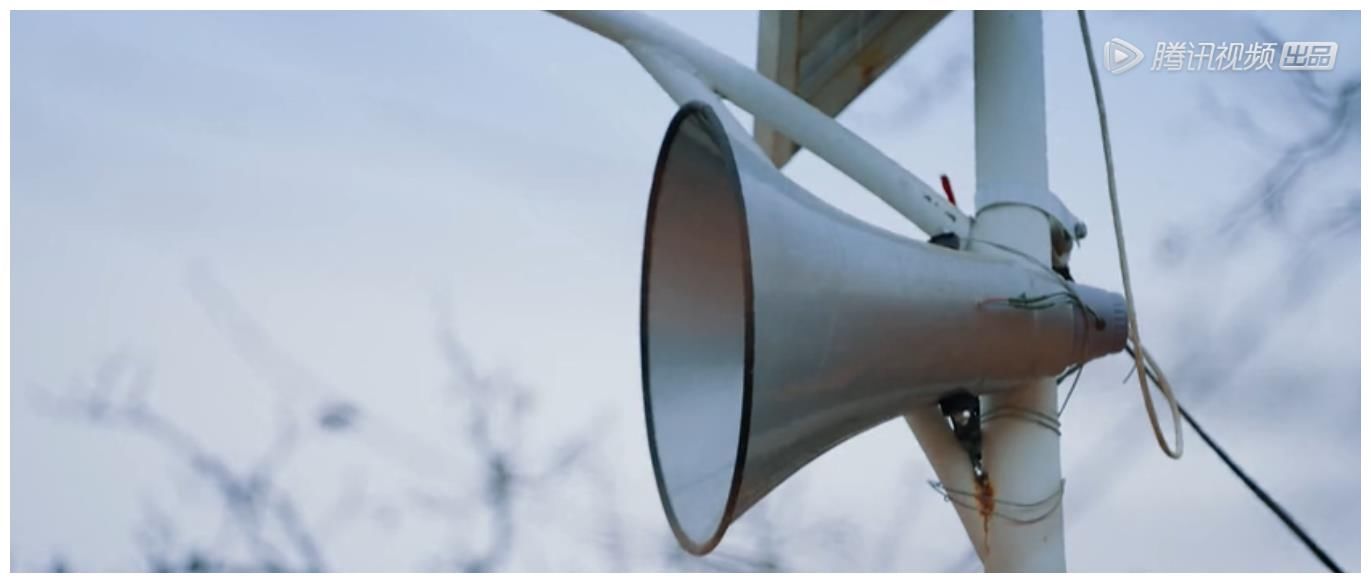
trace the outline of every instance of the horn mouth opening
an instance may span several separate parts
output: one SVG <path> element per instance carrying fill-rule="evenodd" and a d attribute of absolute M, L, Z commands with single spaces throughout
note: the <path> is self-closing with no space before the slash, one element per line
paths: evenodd
<path fill-rule="evenodd" d="M 649 445 L 659 496 L 673 532 L 684 550 L 701 556 L 716 547 L 733 518 L 744 469 L 752 395 L 754 319 L 750 244 L 743 193 L 731 143 L 715 111 L 701 102 L 684 104 L 671 121 L 658 156 L 648 206 L 642 268 L 640 337 L 644 403 Z"/>

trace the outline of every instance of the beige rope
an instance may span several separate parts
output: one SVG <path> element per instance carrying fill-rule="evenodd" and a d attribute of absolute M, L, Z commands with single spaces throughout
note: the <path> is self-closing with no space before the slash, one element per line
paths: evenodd
<path fill-rule="evenodd" d="M 1164 453 L 1174 459 L 1179 459 L 1183 452 L 1181 417 L 1178 404 L 1169 382 L 1141 343 L 1127 258 L 1116 185 L 1113 158 L 1106 113 L 1099 76 L 1095 61 L 1085 12 L 1079 9 L 1078 17 L 1094 92 L 1102 138 L 1112 216 L 1125 297 L 1130 341 L 1135 349 L 1134 356 L 1141 391 L 1154 435 Z M 1157 376 L 1159 388 L 1169 403 L 1174 424 L 1174 449 L 1168 445 L 1162 433 L 1147 381 L 1146 368 L 1150 363 L 1152 372 Z"/>

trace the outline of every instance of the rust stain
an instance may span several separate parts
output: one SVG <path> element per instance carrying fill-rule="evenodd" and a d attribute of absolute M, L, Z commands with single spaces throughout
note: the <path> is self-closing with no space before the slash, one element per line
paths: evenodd
<path fill-rule="evenodd" d="M 983 531 L 986 553 L 989 554 L 990 548 L 989 526 L 991 517 L 995 510 L 994 486 L 987 474 L 982 474 L 975 479 L 976 503 L 983 521 Z"/>
<path fill-rule="evenodd" d="M 855 60 L 858 70 L 860 85 L 864 88 L 874 82 L 882 71 L 883 65 L 888 64 L 888 56 L 885 51 L 879 50 L 877 46 L 858 54 Z"/>
<path fill-rule="evenodd" d="M 864 87 L 871 84 L 876 79 L 876 71 L 877 65 L 874 63 L 861 63 L 859 66 L 859 74 L 860 84 Z"/>
<path fill-rule="evenodd" d="M 880 77 L 880 72 L 883 68 L 883 64 L 890 62 L 887 53 L 878 47 L 869 47 L 857 54 L 856 62 L 857 66 L 857 77 L 861 82 L 862 89 L 876 81 L 876 77 Z"/>

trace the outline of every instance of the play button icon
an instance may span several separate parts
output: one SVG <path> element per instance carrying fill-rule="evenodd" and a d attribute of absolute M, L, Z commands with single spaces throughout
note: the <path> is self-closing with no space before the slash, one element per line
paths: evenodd
<path fill-rule="evenodd" d="M 1144 55 L 1137 47 L 1119 38 L 1115 37 L 1105 43 L 1104 49 L 1105 55 L 1105 68 L 1115 74 L 1121 74 L 1133 68 L 1143 60 Z"/>

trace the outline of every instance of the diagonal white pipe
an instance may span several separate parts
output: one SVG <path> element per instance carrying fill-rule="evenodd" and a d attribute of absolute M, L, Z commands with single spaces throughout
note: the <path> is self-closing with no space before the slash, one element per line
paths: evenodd
<path fill-rule="evenodd" d="M 802 99 L 762 75 L 667 25 L 647 16 L 632 12 L 602 12 L 552 11 L 556 15 L 629 48 L 635 57 L 659 54 L 645 48 L 669 54 L 706 86 L 772 126 L 798 144 L 808 149 L 866 188 L 929 235 L 953 233 L 964 241 L 970 233 L 971 219 L 946 201 L 944 197 L 873 146 Z M 655 62 L 653 75 L 660 82 L 661 62 Z M 680 104 L 682 92 L 671 96 Z M 729 117 L 726 111 L 718 111 L 721 117 Z"/>

